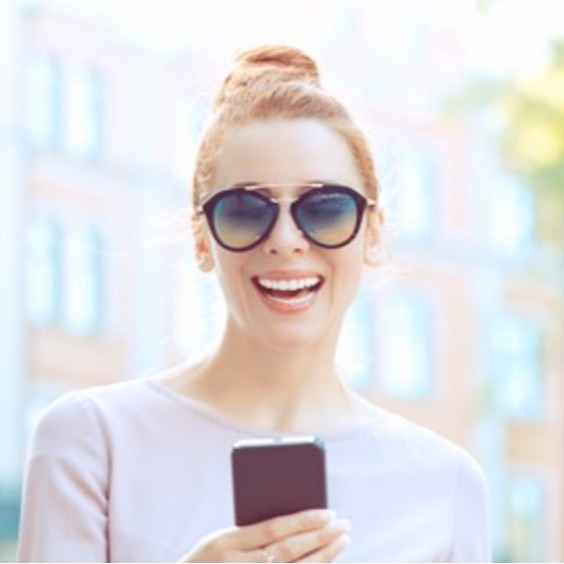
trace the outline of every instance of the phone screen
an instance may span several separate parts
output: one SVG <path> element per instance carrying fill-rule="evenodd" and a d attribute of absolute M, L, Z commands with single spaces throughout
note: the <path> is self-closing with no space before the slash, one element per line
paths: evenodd
<path fill-rule="evenodd" d="M 266 439 L 240 441 L 234 445 L 232 453 L 232 471 L 236 525 L 241 526 L 254 523 L 274 517 L 314 508 L 327 508 L 327 502 L 324 445 L 320 439 L 315 437 L 298 437 L 300 438 Z"/>

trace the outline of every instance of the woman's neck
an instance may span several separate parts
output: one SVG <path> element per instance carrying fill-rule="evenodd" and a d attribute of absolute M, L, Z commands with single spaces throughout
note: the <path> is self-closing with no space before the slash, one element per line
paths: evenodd
<path fill-rule="evenodd" d="M 177 378 L 175 389 L 207 404 L 229 417 L 261 429 L 292 432 L 310 432 L 351 423 L 351 395 L 335 372 L 334 353 L 335 347 L 333 342 L 319 342 L 307 347 L 297 347 L 291 350 L 280 350 L 259 345 L 243 335 L 227 331 L 215 355 Z"/>

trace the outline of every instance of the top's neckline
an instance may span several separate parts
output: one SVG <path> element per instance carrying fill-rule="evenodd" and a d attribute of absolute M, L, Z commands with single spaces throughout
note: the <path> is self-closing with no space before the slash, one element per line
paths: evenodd
<path fill-rule="evenodd" d="M 248 437 L 265 438 L 279 438 L 303 436 L 315 436 L 321 438 L 325 441 L 333 441 L 354 439 L 373 429 L 376 422 L 381 416 L 380 410 L 374 406 L 374 416 L 366 421 L 360 422 L 338 429 L 317 432 L 284 432 L 257 428 L 247 425 L 221 413 L 210 406 L 189 396 L 180 393 L 171 388 L 160 377 L 146 378 L 147 384 L 160 394 L 164 395 L 178 404 L 217 426 L 242 434 Z"/>

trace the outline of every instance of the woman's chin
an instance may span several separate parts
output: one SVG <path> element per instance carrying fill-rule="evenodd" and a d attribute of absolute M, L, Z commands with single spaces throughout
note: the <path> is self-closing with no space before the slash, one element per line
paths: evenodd
<path fill-rule="evenodd" d="M 327 330 L 322 330 L 316 331 L 309 327 L 301 327 L 297 328 L 295 327 L 286 329 L 279 327 L 274 330 L 259 335 L 258 339 L 261 345 L 271 350 L 287 354 L 303 352 L 321 346 L 323 342 L 328 340 Z"/>

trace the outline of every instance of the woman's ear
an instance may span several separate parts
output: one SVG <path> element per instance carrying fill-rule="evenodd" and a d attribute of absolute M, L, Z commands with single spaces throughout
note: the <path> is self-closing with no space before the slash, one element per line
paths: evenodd
<path fill-rule="evenodd" d="M 199 267 L 203 272 L 210 272 L 214 267 L 214 261 L 210 245 L 209 234 L 202 216 L 194 214 L 191 219 L 191 226 L 195 249 L 196 260 Z"/>
<path fill-rule="evenodd" d="M 383 232 L 384 220 L 384 215 L 381 209 L 370 210 L 367 216 L 367 227 L 365 237 L 365 241 L 364 260 L 366 265 L 373 267 L 377 266 L 381 264 L 382 245 L 381 238 Z"/>

